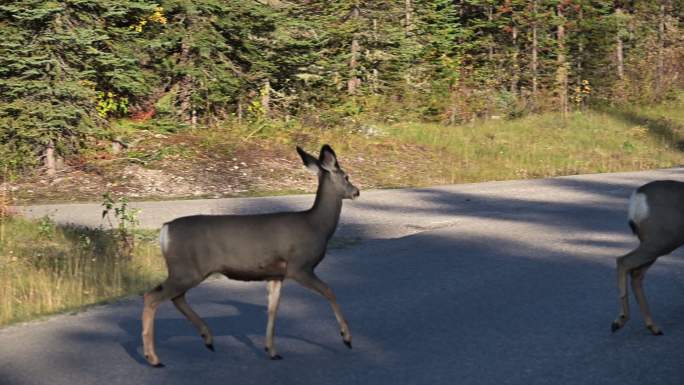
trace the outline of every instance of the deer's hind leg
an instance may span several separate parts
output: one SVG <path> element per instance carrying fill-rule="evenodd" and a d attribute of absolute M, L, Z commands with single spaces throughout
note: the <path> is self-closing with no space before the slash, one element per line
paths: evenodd
<path fill-rule="evenodd" d="M 654 248 L 642 243 L 635 250 L 623 256 L 617 258 L 617 278 L 619 294 L 620 310 L 617 319 L 611 323 L 611 331 L 615 332 L 624 326 L 630 318 L 627 282 L 627 277 L 628 273 L 634 277 L 636 273 L 631 273 L 637 269 L 651 265 L 659 256 L 665 254 L 658 248 Z M 643 295 L 643 291 L 639 290 L 640 294 L 636 294 L 639 301 L 639 295 Z M 639 289 L 641 289 L 640 282 L 637 283 Z M 643 273 L 640 278 L 643 279 Z M 633 282 L 633 289 L 635 284 Z"/>
<path fill-rule="evenodd" d="M 633 291 L 641 310 L 647 328 L 655 335 L 662 335 L 662 332 L 653 321 L 643 288 L 643 282 L 646 272 L 653 262 L 644 265 L 631 271 L 631 282 Z"/>
<path fill-rule="evenodd" d="M 196 312 L 190 307 L 185 298 L 185 292 L 180 295 L 171 299 L 176 308 L 195 326 L 203 340 L 205 345 L 209 350 L 214 351 L 213 338 L 211 331 L 206 324 Z"/>
<path fill-rule="evenodd" d="M 154 320 L 158 306 L 164 301 L 170 299 L 183 295 L 186 291 L 198 284 L 200 282 L 186 283 L 182 281 L 176 280 L 169 278 L 168 279 L 145 294 L 143 298 L 144 302 L 142 317 L 142 334 L 144 355 L 149 364 L 155 367 L 164 367 L 156 354 L 154 338 Z"/>

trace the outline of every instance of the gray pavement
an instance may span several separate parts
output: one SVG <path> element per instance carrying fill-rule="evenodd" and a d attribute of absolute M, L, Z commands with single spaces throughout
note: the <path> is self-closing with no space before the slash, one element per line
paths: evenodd
<path fill-rule="evenodd" d="M 527 181 L 498 182 L 417 189 L 363 192 L 359 201 L 345 203 L 338 238 L 353 238 L 355 242 L 339 242 L 318 268 L 319 275 L 332 286 L 352 329 L 354 349 L 348 350 L 342 343 L 331 309 L 323 299 L 289 281 L 285 285 L 276 328 L 276 345 L 284 361 L 269 361 L 262 349 L 266 319 L 264 283 L 239 283 L 223 279 L 210 280 L 188 293 L 188 300 L 214 331 L 216 352 L 207 351 L 194 329 L 170 303 L 162 304 L 157 319 L 157 352 L 167 367 L 159 370 L 145 365 L 141 356 L 140 323 L 141 299 L 136 297 L 82 312 L 0 329 L 0 384 L 198 384 L 202 383 L 281 384 L 684 384 L 684 252 L 661 258 L 648 273 L 645 285 L 655 319 L 666 335 L 654 337 L 644 328 L 637 306 L 632 299 L 632 320 L 614 336 L 609 325 L 617 313 L 614 259 L 637 244 L 626 224 L 626 201 L 631 189 L 649 180 L 667 178 L 684 180 L 684 168 L 644 172 L 590 175 Z M 313 196 L 142 203 L 142 223 L 150 228 L 176 216 L 199 212 L 210 213 L 255 212 L 304 208 L 312 202 Z M 57 222 L 94 223 L 102 211 L 95 206 L 45 206 L 22 209 L 27 215 L 40 216 L 49 211 Z"/>

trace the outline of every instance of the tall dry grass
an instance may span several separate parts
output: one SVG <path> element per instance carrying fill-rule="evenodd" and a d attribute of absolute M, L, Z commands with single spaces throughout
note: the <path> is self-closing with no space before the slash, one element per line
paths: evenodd
<path fill-rule="evenodd" d="M 155 232 L 138 233 L 139 239 L 130 257 L 122 257 L 119 251 L 120 243 L 113 232 L 96 229 L 57 226 L 48 219 L 29 221 L 19 218 L 5 217 L 1 219 L 5 234 L 0 244 L 0 326 L 48 314 L 69 310 L 144 291 L 160 281 L 166 273 L 160 256 Z"/>

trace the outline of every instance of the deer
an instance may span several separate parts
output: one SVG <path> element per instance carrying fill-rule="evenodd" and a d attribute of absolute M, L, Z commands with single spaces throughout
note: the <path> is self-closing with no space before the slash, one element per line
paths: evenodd
<path fill-rule="evenodd" d="M 611 329 L 613 333 L 622 328 L 630 318 L 627 281 L 627 275 L 631 275 L 631 286 L 643 316 L 646 327 L 653 335 L 663 335 L 662 331 L 654 322 L 643 289 L 643 283 L 646 272 L 659 257 L 670 253 L 684 244 L 684 183 L 670 180 L 659 180 L 648 183 L 637 188 L 630 196 L 628 212 L 628 222 L 630 227 L 639 240 L 639 244 L 634 250 L 617 258 L 617 277 L 620 311 L 617 318 L 611 323 Z"/>
<path fill-rule="evenodd" d="M 196 215 L 177 218 L 164 224 L 160 231 L 161 250 L 167 266 L 168 276 L 166 280 L 143 295 L 142 336 L 145 360 L 154 367 L 164 367 L 155 351 L 154 336 L 154 320 L 157 307 L 164 301 L 170 299 L 178 310 L 195 326 L 208 350 L 214 351 L 213 337 L 206 323 L 190 308 L 185 298 L 186 292 L 199 284 L 212 274 L 218 273 L 237 281 L 267 281 L 267 320 L 265 348 L 271 360 L 283 359 L 276 351 L 273 341 L 276 314 L 278 309 L 283 281 L 290 279 L 323 296 L 330 304 L 339 325 L 343 343 L 351 349 L 352 336 L 348 323 L 343 315 L 332 290 L 315 274 L 314 269 L 325 257 L 327 245 L 338 225 L 344 199 L 357 199 L 361 191 L 351 183 L 347 174 L 340 166 L 335 153 L 329 145 L 322 145 L 318 159 L 296 146 L 297 151 L 306 167 L 318 176 L 318 185 L 313 206 L 305 211 L 272 213 L 253 215 Z"/>

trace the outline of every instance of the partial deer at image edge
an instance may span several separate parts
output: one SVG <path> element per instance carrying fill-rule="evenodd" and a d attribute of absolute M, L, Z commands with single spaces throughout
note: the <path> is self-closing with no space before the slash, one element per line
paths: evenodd
<path fill-rule="evenodd" d="M 654 335 L 663 335 L 662 331 L 653 321 L 643 288 L 643 281 L 647 270 L 659 257 L 670 253 L 684 244 L 684 183 L 670 180 L 661 180 L 648 183 L 635 190 L 630 198 L 628 214 L 629 224 L 634 234 L 638 237 L 640 242 L 636 249 L 617 259 L 617 277 L 619 296 L 620 311 L 616 320 L 612 322 L 611 329 L 614 332 L 623 327 L 630 318 L 627 282 L 627 275 L 631 275 L 631 286 L 644 318 L 647 329 Z"/>

